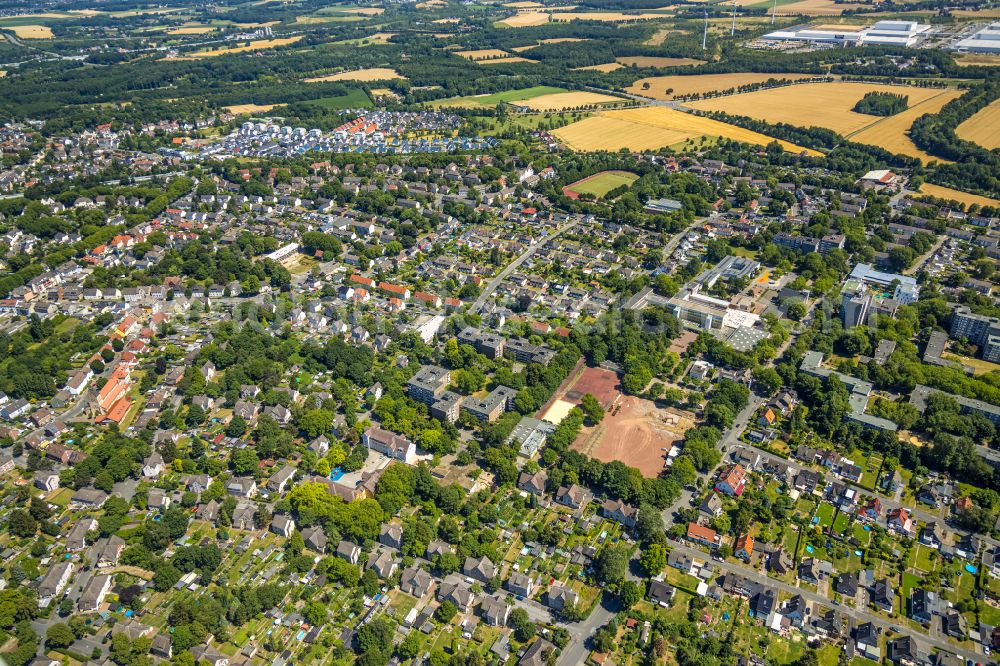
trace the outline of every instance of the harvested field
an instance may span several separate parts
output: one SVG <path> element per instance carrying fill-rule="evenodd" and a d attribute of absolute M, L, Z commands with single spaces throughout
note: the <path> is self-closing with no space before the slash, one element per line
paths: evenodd
<path fill-rule="evenodd" d="M 681 35 L 686 34 L 687 31 L 675 29 L 676 28 L 660 28 L 643 44 L 650 46 L 660 46 L 672 35 Z"/>
<path fill-rule="evenodd" d="M 928 183 L 921 184 L 919 193 L 946 200 L 954 200 L 967 206 L 975 204 L 982 206 L 991 206 L 996 207 L 1000 206 L 1000 201 L 979 195 L 964 192 L 950 188 Z"/>
<path fill-rule="evenodd" d="M 956 64 L 960 66 L 1000 66 L 1000 55 L 988 54 L 977 54 L 969 53 L 955 56 Z"/>
<path fill-rule="evenodd" d="M 500 49 L 484 49 L 480 50 L 458 51 L 454 54 L 468 60 L 476 62 L 487 59 L 508 57 L 510 55 L 507 52 Z"/>
<path fill-rule="evenodd" d="M 310 16 L 296 16 L 295 23 L 299 24 L 310 25 L 332 23 L 342 23 L 362 21 L 364 17 L 356 15 L 349 15 L 346 14 L 342 15 Z"/>
<path fill-rule="evenodd" d="M 522 57 L 516 56 L 478 61 L 475 62 L 480 65 L 504 64 L 521 63 L 537 63 L 537 61 Z"/>
<path fill-rule="evenodd" d="M 380 88 L 378 89 L 372 89 L 371 93 L 374 97 L 378 98 L 382 97 L 397 100 L 401 99 L 399 95 L 390 89 L 386 88 Z"/>
<path fill-rule="evenodd" d="M 536 86 L 536 87 L 512 90 L 491 94 L 486 94 L 452 98 L 442 100 L 434 102 L 434 106 L 447 107 L 465 107 L 469 108 L 484 107 L 494 107 L 498 104 L 505 102 L 509 103 L 515 100 L 529 100 L 537 97 L 568 92 L 564 89 L 548 86 Z"/>
<path fill-rule="evenodd" d="M 390 68 L 371 68 L 364 69 L 305 79 L 304 82 L 310 83 L 317 82 L 340 81 L 361 81 L 365 82 L 387 80 L 406 79 L 395 70 Z"/>
<path fill-rule="evenodd" d="M 260 105 L 249 103 L 251 104 L 244 104 L 222 107 L 234 114 L 254 114 L 267 112 L 279 106 L 284 106 L 275 104 L 267 105 Z"/>
<path fill-rule="evenodd" d="M 580 91 L 576 92 L 555 93 L 512 102 L 512 104 L 523 106 L 536 111 L 558 111 L 592 105 L 603 105 L 621 103 L 624 99 L 604 94 Z"/>
<path fill-rule="evenodd" d="M 370 36 L 361 38 L 351 39 L 335 42 L 336 44 L 345 45 L 354 45 L 359 46 L 383 44 L 388 44 L 390 39 L 398 33 L 390 32 L 381 32 L 379 33 L 375 33 Z"/>
<path fill-rule="evenodd" d="M 990 150 L 1000 148 L 1000 100 L 995 100 L 988 106 L 982 109 L 957 127 L 956 132 L 960 138 L 970 141 Z"/>
<path fill-rule="evenodd" d="M 601 12 L 594 11 L 590 12 L 567 12 L 553 13 L 550 19 L 554 22 L 591 21 L 618 22 L 628 22 L 658 19 L 664 18 L 663 14 L 650 13 L 634 14 L 628 14 L 620 12 Z"/>
<path fill-rule="evenodd" d="M 883 147 L 891 151 L 916 157 L 928 161 L 932 158 L 916 148 L 906 134 L 915 119 L 926 113 L 935 113 L 945 104 L 960 95 L 958 90 L 841 82 L 826 83 L 809 83 L 744 93 L 688 103 L 690 107 L 702 110 L 722 111 L 734 115 L 743 115 L 775 123 L 787 123 L 800 126 L 815 126 L 830 129 L 854 141 Z M 904 94 L 909 97 L 909 109 L 893 116 L 879 117 L 856 113 L 851 109 L 866 93 L 874 91 Z"/>
<path fill-rule="evenodd" d="M 209 26 L 186 26 L 177 28 L 167 31 L 167 35 L 194 35 L 205 34 L 216 30 L 216 28 Z"/>
<path fill-rule="evenodd" d="M 505 3 L 502 5 L 509 8 L 520 9 L 535 8 L 539 8 L 545 6 L 541 3 L 535 2 L 525 0 L 526 1 L 511 2 Z"/>
<path fill-rule="evenodd" d="M 624 148 L 637 151 L 652 150 L 706 137 L 720 137 L 757 145 L 765 145 L 775 140 L 771 137 L 721 122 L 676 110 L 663 107 L 642 108 L 602 112 L 551 132 L 568 146 L 576 150 L 591 151 L 605 150 L 616 151 Z M 798 153 L 806 149 L 784 141 L 778 141 L 787 150 Z M 805 151 L 814 155 L 820 155 L 815 151 Z"/>
<path fill-rule="evenodd" d="M 666 457 L 672 447 L 683 440 L 685 432 L 695 425 L 692 414 L 676 410 L 660 410 L 653 402 L 632 396 L 621 396 L 597 427 L 585 428 L 572 445 L 573 449 L 603 462 L 619 461 L 629 466 L 639 469 L 644 476 L 650 478 L 658 476 L 664 469 Z"/>
<path fill-rule="evenodd" d="M 226 48 L 213 51 L 201 51 L 188 54 L 188 56 L 200 58 L 209 57 L 214 57 L 251 51 L 263 50 L 283 46 L 294 43 L 302 39 L 302 34 L 294 37 L 252 41 L 248 45 Z"/>
<path fill-rule="evenodd" d="M 0 70 L 0 78 L 2 78 L 6 76 L 7 75 L 7 71 L 5 70 Z"/>
<path fill-rule="evenodd" d="M 498 22 L 501 26 L 516 27 L 528 27 L 544 25 L 548 23 L 550 19 L 550 14 L 543 12 L 524 12 L 513 15 Z"/>
<path fill-rule="evenodd" d="M 864 8 L 869 7 L 869 5 L 854 3 L 844 3 L 838 4 L 831 0 L 801 0 L 801 1 L 783 5 L 779 5 L 777 9 L 777 14 L 784 16 L 800 15 L 813 16 L 839 16 L 846 10 Z"/>
<path fill-rule="evenodd" d="M 637 175 L 631 172 L 614 170 L 601 172 L 575 182 L 563 188 L 563 194 L 572 199 L 578 199 L 581 194 L 589 194 L 596 198 L 601 198 L 611 191 L 623 185 L 630 185 L 638 179 Z"/>
<path fill-rule="evenodd" d="M 574 68 L 574 71 L 589 71 L 608 72 L 615 71 L 624 67 L 624 66 L 617 62 L 613 62 L 611 63 L 607 63 L 576 68 Z"/>
<path fill-rule="evenodd" d="M 626 92 L 660 100 L 670 100 L 678 96 L 707 93 L 732 89 L 745 85 L 765 82 L 770 79 L 786 79 L 793 80 L 811 78 L 811 75 L 777 73 L 773 74 L 745 73 L 727 73 L 725 74 L 679 75 L 642 78 L 626 88 Z M 644 83 L 649 83 L 649 89 L 644 89 Z"/>
<path fill-rule="evenodd" d="M 18 38 L 25 39 L 50 39 L 54 36 L 52 30 L 48 26 L 38 25 L 15 25 L 2 27 L 2 29 L 12 31 Z"/>
<path fill-rule="evenodd" d="M 688 58 L 662 57 L 635 56 L 623 57 L 616 58 L 616 62 L 620 63 L 625 66 L 648 67 L 654 67 L 659 68 L 694 65 L 702 64 L 704 61 Z"/>

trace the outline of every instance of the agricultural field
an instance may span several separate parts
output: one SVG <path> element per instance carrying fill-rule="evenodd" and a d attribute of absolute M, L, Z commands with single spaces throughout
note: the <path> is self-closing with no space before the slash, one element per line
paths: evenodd
<path fill-rule="evenodd" d="M 954 200 L 967 206 L 971 205 L 990 206 L 996 207 L 1000 205 L 1000 201 L 979 195 L 964 192 L 950 188 L 928 183 L 923 183 L 919 189 L 919 193 L 946 200 Z"/>
<path fill-rule="evenodd" d="M 811 78 L 811 75 L 775 73 L 766 74 L 750 73 L 725 73 L 727 74 L 679 75 L 643 78 L 636 81 L 624 91 L 659 100 L 671 100 L 678 96 L 709 93 L 709 92 L 726 90 L 749 84 L 762 83 L 770 79 L 786 79 L 793 80 Z M 648 88 L 644 86 L 648 83 Z"/>
<path fill-rule="evenodd" d="M 365 82 L 387 80 L 399 80 L 406 79 L 395 70 L 390 68 L 368 68 L 329 75 L 304 79 L 306 83 L 337 81 L 360 81 Z"/>
<path fill-rule="evenodd" d="M 786 123 L 802 126 L 817 126 L 832 130 L 854 141 L 883 147 L 894 152 L 921 158 L 928 161 L 932 158 L 916 148 L 906 134 L 915 119 L 926 113 L 935 113 L 945 104 L 961 94 L 956 90 L 883 85 L 862 83 L 833 82 L 802 84 L 738 94 L 687 103 L 692 108 L 746 116 L 775 123 Z M 854 112 L 852 108 L 866 93 L 872 91 L 905 94 L 909 97 L 909 109 L 893 116 L 879 117 Z"/>
<path fill-rule="evenodd" d="M 250 115 L 267 112 L 282 105 L 268 104 L 270 105 L 260 105 L 249 103 L 247 104 L 232 105 L 224 107 L 227 111 L 237 115 L 244 114 L 250 114 Z"/>
<path fill-rule="evenodd" d="M 956 132 L 960 138 L 970 141 L 990 150 L 1000 148 L 1000 100 L 996 100 L 986 107 L 982 109 L 957 127 Z"/>
<path fill-rule="evenodd" d="M 50 39 L 54 36 L 50 27 L 42 25 L 13 25 L 9 26 L 0 26 L 0 29 L 11 31 L 19 38 L 24 39 Z"/>
<path fill-rule="evenodd" d="M 837 3 L 832 0 L 802 0 L 783 5 L 779 4 L 777 14 L 784 16 L 794 16 L 798 15 L 811 16 L 840 16 L 847 10 L 864 8 L 869 5 L 857 3 Z"/>
<path fill-rule="evenodd" d="M 538 61 L 518 56 L 509 56 L 507 57 L 487 60 L 477 61 L 477 64 L 482 65 L 504 64 L 519 63 L 536 63 Z"/>
<path fill-rule="evenodd" d="M 1000 55 L 973 53 L 960 54 L 955 56 L 955 61 L 957 65 L 965 67 L 968 66 L 1000 66 Z"/>
<path fill-rule="evenodd" d="M 457 51 L 454 54 L 471 61 L 476 62 L 483 60 L 509 57 L 509 53 L 500 49 L 483 49 L 479 50 Z"/>
<path fill-rule="evenodd" d="M 669 67 L 686 66 L 703 64 L 704 61 L 688 58 L 662 57 L 639 56 L 617 57 L 615 61 L 625 66 L 648 67 L 664 68 Z"/>
<path fill-rule="evenodd" d="M 534 111 L 557 111 L 599 105 L 612 105 L 626 101 L 621 98 L 598 93 L 577 91 L 573 92 L 556 93 L 520 100 L 513 100 L 512 104 L 525 107 Z"/>
<path fill-rule="evenodd" d="M 625 171 L 605 171 L 580 180 L 563 188 L 563 193 L 571 198 L 576 199 L 578 195 L 589 194 L 596 198 L 601 198 L 611 191 L 623 185 L 630 185 L 639 178 L 636 174 Z"/>
<path fill-rule="evenodd" d="M 516 100 L 527 101 L 537 97 L 565 93 L 569 92 L 562 88 L 547 86 L 538 86 L 530 88 L 511 90 L 498 93 L 451 98 L 432 102 L 437 107 L 460 107 L 471 108 L 482 107 L 491 108 L 501 103 L 510 103 Z"/>
<path fill-rule="evenodd" d="M 168 30 L 166 34 L 179 36 L 188 35 L 198 35 L 212 32 L 217 29 L 212 26 L 206 26 L 191 25 L 187 26 L 183 26 L 169 30 Z"/>
<path fill-rule="evenodd" d="M 388 44 L 390 39 L 398 33 L 389 32 L 375 33 L 368 37 L 344 40 L 336 42 L 334 44 L 343 45 L 365 46 L 368 45 L 381 45 Z"/>
<path fill-rule="evenodd" d="M 615 71 L 624 67 L 621 63 L 615 62 L 601 64 L 574 68 L 574 71 L 596 71 L 604 73 Z"/>
<path fill-rule="evenodd" d="M 196 58 L 215 57 L 219 56 L 274 48 L 291 44 L 303 39 L 301 34 L 293 37 L 251 41 L 249 44 L 210 51 L 200 51 L 188 54 L 182 58 Z"/>
<path fill-rule="evenodd" d="M 772 137 L 707 118 L 664 107 L 641 108 L 603 112 L 551 132 L 571 149 L 588 151 L 629 149 L 639 151 L 682 145 L 689 141 L 705 138 L 724 138 L 759 145 L 765 145 L 774 141 Z M 806 149 L 784 141 L 779 141 L 786 150 L 798 153 Z M 805 151 L 815 155 L 820 155 L 814 151 Z"/>
<path fill-rule="evenodd" d="M 590 11 L 588 12 L 560 12 L 551 14 L 551 21 L 556 22 L 587 21 L 620 22 L 627 22 L 651 20 L 664 18 L 664 14 L 652 13 L 630 14 L 619 12 L 608 12 Z"/>
<path fill-rule="evenodd" d="M 536 12 L 530 11 L 528 12 L 518 13 L 511 16 L 498 22 L 498 26 L 513 27 L 511 28 L 540 26 L 549 23 L 550 14 L 543 12 Z"/>

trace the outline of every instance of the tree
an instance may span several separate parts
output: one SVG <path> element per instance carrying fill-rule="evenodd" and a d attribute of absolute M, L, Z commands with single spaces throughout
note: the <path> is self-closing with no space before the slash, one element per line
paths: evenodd
<path fill-rule="evenodd" d="M 317 626 L 321 626 L 326 622 L 327 616 L 327 611 L 325 605 L 315 600 L 308 603 L 304 609 L 303 616 L 310 625 Z"/>
<path fill-rule="evenodd" d="M 299 425 L 305 435 L 311 439 L 317 437 L 322 434 L 329 432 L 333 424 L 334 416 L 333 412 L 325 409 L 313 409 L 303 414 Z"/>
<path fill-rule="evenodd" d="M 601 551 L 594 562 L 595 573 L 599 581 L 611 585 L 617 585 L 624 580 L 627 572 L 629 555 L 626 546 L 608 546 Z"/>
<path fill-rule="evenodd" d="M 630 580 L 626 580 L 621 585 L 619 591 L 619 596 L 625 609 L 630 609 L 642 599 L 643 591 L 639 584 Z"/>
<path fill-rule="evenodd" d="M 653 544 L 643 550 L 640 559 L 640 563 L 648 577 L 653 577 L 663 572 L 667 564 L 667 552 L 665 547 L 660 544 Z"/>
<path fill-rule="evenodd" d="M 511 611 L 509 618 L 509 622 L 514 631 L 515 638 L 520 642 L 524 643 L 531 639 L 536 633 L 536 625 L 530 619 L 526 610 L 522 608 L 518 607 Z"/>
<path fill-rule="evenodd" d="M 585 415 L 593 426 L 601 422 L 604 416 L 604 410 L 595 396 L 590 393 L 587 393 L 582 396 L 580 406 Z"/>
<path fill-rule="evenodd" d="M 786 315 L 791 321 L 801 321 L 805 316 L 807 312 L 805 305 L 800 301 L 796 300 L 787 306 Z"/>
<path fill-rule="evenodd" d="M 55 648 L 65 648 L 73 644 L 75 637 L 72 631 L 68 625 L 64 623 L 55 623 L 46 629 L 46 647 Z"/>
<path fill-rule="evenodd" d="M 445 600 L 438 607 L 435 612 L 435 618 L 440 622 L 446 624 L 450 622 L 453 619 L 457 612 L 457 608 L 453 602 Z"/>
<path fill-rule="evenodd" d="M 21 537 L 29 537 L 34 536 L 37 530 L 37 523 L 27 511 L 20 509 L 16 509 L 12 511 L 8 520 L 8 527 L 12 534 Z"/>
<path fill-rule="evenodd" d="M 259 459 L 256 450 L 252 448 L 244 448 L 233 451 L 230 458 L 230 465 L 234 473 L 238 475 L 246 475 L 251 474 L 257 470 L 259 463 Z"/>

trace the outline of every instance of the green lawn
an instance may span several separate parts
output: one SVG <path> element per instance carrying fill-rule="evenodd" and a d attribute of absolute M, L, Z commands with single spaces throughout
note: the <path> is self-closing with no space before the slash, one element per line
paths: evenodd
<path fill-rule="evenodd" d="M 922 578 L 908 572 L 904 572 L 902 576 L 903 592 L 902 601 L 904 609 L 907 607 L 911 592 L 914 587 L 919 587 Z"/>
<path fill-rule="evenodd" d="M 494 107 L 499 104 L 531 99 L 545 95 L 567 92 L 566 89 L 549 86 L 534 86 L 534 87 L 504 91 L 493 94 L 451 98 L 433 102 L 433 106 Z"/>
<path fill-rule="evenodd" d="M 842 534 L 850 527 L 850 517 L 844 513 L 840 513 L 833 525 L 833 530 L 835 533 Z"/>
<path fill-rule="evenodd" d="M 621 186 L 629 186 L 639 178 L 636 174 L 624 171 L 605 171 L 573 183 L 567 189 L 580 194 L 588 194 L 600 199 L 609 192 Z"/>
<path fill-rule="evenodd" d="M 815 514 L 819 519 L 818 525 L 821 527 L 827 527 L 831 525 L 833 521 L 833 517 L 835 509 L 830 503 L 822 502 L 817 509 Z"/>
<path fill-rule="evenodd" d="M 356 89 L 344 95 L 327 97 L 307 101 L 306 104 L 316 105 L 330 110 L 363 108 L 371 108 L 373 105 L 372 101 L 364 91 L 360 89 Z"/>

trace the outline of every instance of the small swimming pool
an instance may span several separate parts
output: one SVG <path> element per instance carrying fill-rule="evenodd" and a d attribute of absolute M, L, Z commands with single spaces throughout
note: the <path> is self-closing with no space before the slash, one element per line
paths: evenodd
<path fill-rule="evenodd" d="M 301 641 L 304 637 L 306 633 L 305 630 L 301 630 L 297 633 L 296 638 L 296 640 Z"/>
<path fill-rule="evenodd" d="M 329 478 L 333 481 L 337 481 L 344 476 L 345 472 L 341 468 L 337 467 L 331 471 Z"/>
<path fill-rule="evenodd" d="M 811 554 L 812 553 L 815 551 L 811 545 L 806 545 L 806 551 Z"/>
<path fill-rule="evenodd" d="M 972 574 L 976 574 L 979 572 L 978 571 L 977 567 L 972 564 L 966 564 L 964 568 L 968 573 Z"/>
<path fill-rule="evenodd" d="M 861 557 L 863 554 L 861 550 L 855 550 L 855 555 L 859 557 Z"/>

